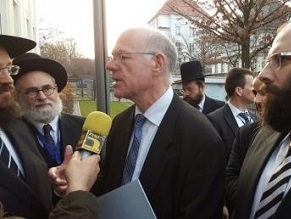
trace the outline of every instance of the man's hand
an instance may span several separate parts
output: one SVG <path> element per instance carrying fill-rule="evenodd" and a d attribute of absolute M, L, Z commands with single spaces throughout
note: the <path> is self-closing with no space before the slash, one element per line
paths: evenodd
<path fill-rule="evenodd" d="M 73 152 L 72 146 L 68 145 L 65 150 L 65 154 L 63 163 L 59 166 L 50 168 L 48 174 L 51 182 L 56 193 L 63 196 L 73 191 L 81 190 L 85 191 L 89 191 L 96 180 L 98 174 L 100 170 L 99 166 L 100 156 L 96 154 L 94 154 L 82 160 L 81 153 L 78 151 Z"/>
<path fill-rule="evenodd" d="M 100 156 L 96 154 L 90 155 L 90 156 L 83 159 L 80 152 L 76 151 L 73 155 L 66 169 L 66 178 L 68 183 L 68 187 L 67 192 L 68 193 L 79 190 L 88 191 L 89 191 L 96 180 L 98 174 L 100 170 L 99 166 Z"/>
<path fill-rule="evenodd" d="M 67 145 L 65 151 L 64 160 L 62 164 L 59 166 L 53 167 L 49 169 L 48 175 L 51 182 L 55 191 L 56 192 L 61 196 L 62 196 L 66 195 L 68 186 L 65 173 L 67 166 L 73 154 L 73 150 L 71 146 L 69 145 Z"/>

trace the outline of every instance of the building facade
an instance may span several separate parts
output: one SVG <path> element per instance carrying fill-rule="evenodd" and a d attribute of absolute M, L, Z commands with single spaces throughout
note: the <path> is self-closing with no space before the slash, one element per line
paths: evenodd
<path fill-rule="evenodd" d="M 27 38 L 36 41 L 38 45 L 38 29 L 36 17 L 36 10 L 35 0 L 1 0 L 0 15 L 0 34 L 17 36 Z M 37 46 L 34 50 L 34 52 L 39 52 L 39 47 Z"/>

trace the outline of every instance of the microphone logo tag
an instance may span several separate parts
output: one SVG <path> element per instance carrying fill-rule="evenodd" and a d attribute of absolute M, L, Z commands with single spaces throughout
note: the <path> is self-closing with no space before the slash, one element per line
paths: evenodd
<path fill-rule="evenodd" d="M 105 137 L 104 137 L 92 132 L 91 130 L 88 130 L 85 137 L 82 145 L 81 148 L 92 152 L 96 154 L 96 153 L 99 154 L 101 150 L 105 140 Z"/>

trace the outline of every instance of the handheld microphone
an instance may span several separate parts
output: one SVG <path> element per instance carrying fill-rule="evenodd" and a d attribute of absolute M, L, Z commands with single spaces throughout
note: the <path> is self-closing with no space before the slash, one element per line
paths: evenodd
<path fill-rule="evenodd" d="M 82 128 L 82 135 L 78 142 L 78 146 L 75 149 L 80 151 L 83 159 L 91 155 L 92 154 L 100 154 L 100 152 L 104 144 L 106 137 L 108 134 L 110 130 L 112 122 L 112 120 L 109 115 L 99 111 L 94 111 L 90 113 L 89 113 L 86 118 Z"/>

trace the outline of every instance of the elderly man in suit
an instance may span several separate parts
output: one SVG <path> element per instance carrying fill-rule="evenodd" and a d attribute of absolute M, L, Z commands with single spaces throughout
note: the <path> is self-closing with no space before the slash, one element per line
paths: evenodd
<path fill-rule="evenodd" d="M 171 75 L 175 70 L 177 54 L 174 44 L 163 34 L 154 28 L 132 28 L 123 32 L 118 39 L 113 50 L 111 59 L 106 63 L 106 69 L 111 72 L 114 82 L 114 95 L 119 98 L 128 98 L 135 104 L 115 117 L 106 144 L 106 155 L 101 170 L 100 184 L 102 189 L 102 193 L 106 193 L 138 178 L 142 185 L 157 218 L 210 218 L 220 218 L 222 213 L 223 199 L 223 184 L 225 161 L 225 153 L 222 141 L 213 127 L 206 117 L 193 108 L 174 93 L 171 87 Z"/>
<path fill-rule="evenodd" d="M 198 109 L 198 110 L 204 114 L 207 114 L 221 107 L 225 104 L 223 101 L 218 100 L 208 97 L 205 93 L 205 77 L 203 73 L 202 72 L 202 67 L 199 61 L 192 61 L 184 63 L 180 66 L 180 68 L 181 75 L 183 90 L 183 99 L 191 105 Z"/>
<path fill-rule="evenodd" d="M 63 160 L 63 156 L 66 145 L 72 145 L 74 149 L 82 132 L 82 128 L 84 121 L 84 117 L 63 113 L 62 112 L 62 102 L 58 93 L 61 92 L 67 83 L 67 72 L 61 64 L 53 60 L 42 57 L 34 53 L 27 53 L 17 57 L 13 60 L 13 64 L 20 66 L 19 74 L 13 76 L 13 77 L 17 91 L 19 102 L 23 111 L 23 116 L 25 121 L 31 130 L 35 138 L 40 151 L 47 163 L 49 167 L 59 165 Z M 50 128 L 48 136 L 46 134 L 46 127 Z"/>
<path fill-rule="evenodd" d="M 253 103 L 254 97 L 252 80 L 253 82 L 253 72 L 247 69 L 241 68 L 232 68 L 228 73 L 226 77 L 225 84 L 225 89 L 229 99 L 226 105 L 218 109 L 207 115 L 208 118 L 215 128 L 221 137 L 225 145 L 227 153 L 227 158 L 228 158 L 235 136 L 237 129 L 242 126 L 255 120 L 255 116 L 248 112 L 247 107 L 248 109 L 249 104 Z"/>
<path fill-rule="evenodd" d="M 290 203 L 291 203 L 290 180 L 290 151 L 291 111 L 291 106 L 290 102 L 291 90 L 291 28 L 291 24 L 289 23 L 280 28 L 269 52 L 266 65 L 260 73 L 259 77 L 266 85 L 266 93 L 265 106 L 263 112 L 263 120 L 266 125 L 259 131 L 247 153 L 242 166 L 237 186 L 236 199 L 233 215 L 233 219 L 260 218 L 285 219 L 290 218 L 291 212 Z"/>
<path fill-rule="evenodd" d="M 17 119 L 19 115 L 19 107 L 15 100 L 15 91 L 11 75 L 16 75 L 19 70 L 19 66 L 13 65 L 11 59 L 35 47 L 36 43 L 30 40 L 17 37 L 9 36 L 0 34 L 0 201 L 5 206 L 6 216 L 16 215 L 30 219 L 46 219 L 52 206 L 52 193 L 47 175 L 47 167 L 39 152 L 32 136 L 26 126 L 21 120 Z"/>

